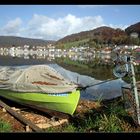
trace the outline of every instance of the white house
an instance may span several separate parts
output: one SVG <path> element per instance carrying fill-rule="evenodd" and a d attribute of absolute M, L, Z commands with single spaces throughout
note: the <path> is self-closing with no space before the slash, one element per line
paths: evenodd
<path fill-rule="evenodd" d="M 138 33 L 137 32 L 133 32 L 129 35 L 134 38 L 138 38 Z"/>

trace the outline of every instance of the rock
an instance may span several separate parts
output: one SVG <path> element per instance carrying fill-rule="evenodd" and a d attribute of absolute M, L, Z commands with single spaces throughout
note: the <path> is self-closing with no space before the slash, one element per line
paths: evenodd
<path fill-rule="evenodd" d="M 2 109 L 3 112 L 7 112 L 5 108 Z"/>
<path fill-rule="evenodd" d="M 15 111 L 20 111 L 20 109 L 19 108 L 11 107 L 11 109 L 13 109 Z"/>
<path fill-rule="evenodd" d="M 35 124 L 42 129 L 46 129 L 46 128 L 58 126 L 64 124 L 62 123 L 67 123 L 68 121 L 68 119 L 61 119 L 63 120 L 55 121 L 56 122 L 52 121 L 45 123 L 43 123 Z"/>
<path fill-rule="evenodd" d="M 32 132 L 32 131 L 29 126 L 26 126 L 26 132 Z"/>
<path fill-rule="evenodd" d="M 36 124 L 39 128 L 44 129 L 51 127 L 53 125 L 46 123 L 38 123 L 40 124 Z"/>

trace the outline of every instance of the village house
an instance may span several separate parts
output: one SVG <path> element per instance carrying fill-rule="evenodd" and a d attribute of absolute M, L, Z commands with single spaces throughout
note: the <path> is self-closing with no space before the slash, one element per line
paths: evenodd
<path fill-rule="evenodd" d="M 134 38 L 138 38 L 138 36 L 139 36 L 137 32 L 132 32 L 130 35 L 130 37 Z"/>

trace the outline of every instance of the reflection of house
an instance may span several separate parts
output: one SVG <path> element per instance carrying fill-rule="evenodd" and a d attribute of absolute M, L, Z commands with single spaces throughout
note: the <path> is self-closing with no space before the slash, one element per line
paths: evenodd
<path fill-rule="evenodd" d="M 105 48 L 102 50 L 101 49 L 101 53 L 106 54 L 112 53 L 111 52 L 112 49 L 109 47 L 107 47 Z"/>
<path fill-rule="evenodd" d="M 29 59 L 30 57 L 28 55 L 24 55 L 24 59 Z"/>
<path fill-rule="evenodd" d="M 62 51 L 61 49 L 55 49 L 55 53 L 59 54 L 63 52 Z"/>
<path fill-rule="evenodd" d="M 54 53 L 55 51 L 55 49 L 54 48 L 50 48 L 49 51 L 49 53 Z"/>
<path fill-rule="evenodd" d="M 47 45 L 48 51 L 48 53 L 54 53 L 55 51 L 55 46 L 51 45 L 53 44 L 49 44 Z"/>
<path fill-rule="evenodd" d="M 46 50 L 46 47 L 44 46 L 36 46 L 36 50 L 38 51 L 42 51 L 41 52 Z"/>
<path fill-rule="evenodd" d="M 36 59 L 45 59 L 47 57 L 44 55 L 38 55 L 37 54 Z"/>
<path fill-rule="evenodd" d="M 0 48 L 0 51 L 3 51 L 3 48 Z"/>

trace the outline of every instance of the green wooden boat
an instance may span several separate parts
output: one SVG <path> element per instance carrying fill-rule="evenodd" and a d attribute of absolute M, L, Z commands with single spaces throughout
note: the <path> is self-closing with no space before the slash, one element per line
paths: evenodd
<path fill-rule="evenodd" d="M 0 96 L 23 105 L 38 109 L 43 111 L 47 111 L 48 109 L 54 111 L 56 111 L 72 115 L 75 111 L 80 97 L 80 92 L 79 90 L 71 91 L 73 92 L 61 93 L 49 94 L 45 93 L 29 93 L 17 92 L 6 90 L 0 90 Z"/>
<path fill-rule="evenodd" d="M 77 106 L 79 100 L 80 94 L 80 90 L 76 90 L 78 89 L 78 85 L 66 79 L 56 71 L 52 68 L 46 65 L 37 65 L 35 66 L 31 66 L 27 68 L 20 68 L 2 67 L 0 70 L 0 96 L 27 106 L 41 110 L 46 112 L 49 110 L 60 112 L 72 115 L 74 112 Z"/>

